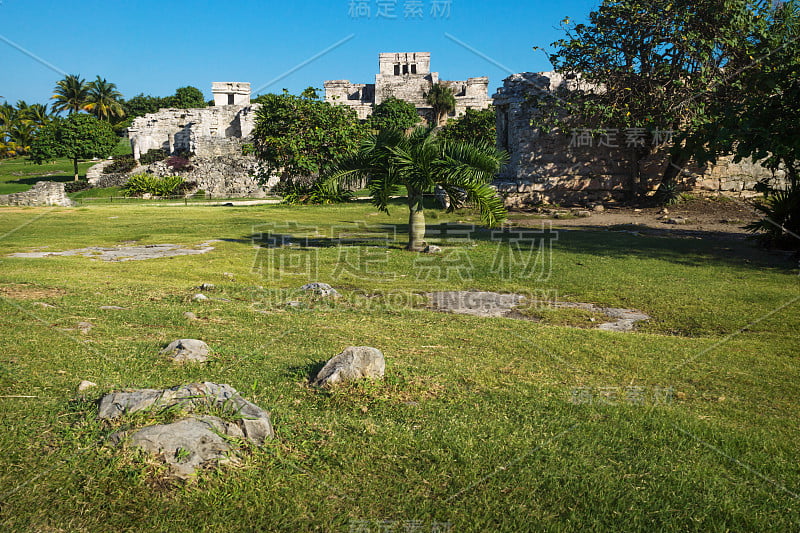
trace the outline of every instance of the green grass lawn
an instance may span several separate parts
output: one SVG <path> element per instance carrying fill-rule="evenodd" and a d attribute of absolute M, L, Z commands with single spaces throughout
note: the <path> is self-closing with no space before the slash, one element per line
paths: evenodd
<path fill-rule="evenodd" d="M 25 191 L 29 189 L 38 181 L 56 181 L 67 182 L 74 180 L 72 160 L 66 159 L 58 159 L 54 161 L 41 164 L 35 164 L 26 157 L 0 160 L 0 194 L 6 194 Z M 130 142 L 126 139 L 121 138 L 112 155 L 121 155 L 131 153 Z M 85 178 L 86 170 L 97 163 L 97 161 L 81 161 L 79 165 L 79 177 Z"/>
<path fill-rule="evenodd" d="M 70 209 L 0 208 L 0 525 L 7 531 L 432 531 L 794 531 L 800 529 L 800 288 L 797 264 L 743 242 L 639 236 L 624 232 L 567 230 L 544 234 L 546 245 L 502 241 L 489 230 L 473 228 L 475 213 L 429 213 L 429 241 L 445 248 L 440 256 L 404 252 L 406 213 L 398 204 L 387 217 L 364 202 L 341 206 L 163 207 L 100 205 Z M 161 388 L 199 381 L 226 382 L 271 413 L 278 438 L 261 448 L 246 448 L 238 464 L 202 471 L 191 483 L 170 483 L 155 462 L 104 444 L 116 427 L 96 422 L 97 401 L 104 392 L 131 387 Z M 426 308 L 424 292 L 454 289 L 512 292 L 644 311 L 654 318 L 630 334 L 569 327 L 590 324 L 587 312 L 541 309 L 542 322 L 437 313 Z M 349 345 L 377 346 L 388 359 L 385 381 L 356 383 L 325 392 L 308 386 L 307 378 L 327 360 Z M 111 264 L 83 257 L 11 258 L 10 253 L 135 243 L 195 245 L 218 238 L 209 254 Z M 158 350 L 176 338 L 203 338 L 214 351 L 211 362 L 198 366 L 174 366 Z M 327 281 L 343 294 L 338 300 L 314 300 L 297 289 L 309 281 Z M 207 302 L 191 301 L 201 283 L 217 285 Z M 99 385 L 82 396 L 75 389 L 84 378 Z M 95 324 L 87 335 L 72 330 L 80 320 Z M 297 245 L 268 247 L 291 237 Z M 187 322 L 184 311 L 195 312 L 201 319 Z M 101 311 L 106 304 L 126 307 L 120 311 Z M 301 300 L 300 308 L 285 307 L 288 300 Z"/>

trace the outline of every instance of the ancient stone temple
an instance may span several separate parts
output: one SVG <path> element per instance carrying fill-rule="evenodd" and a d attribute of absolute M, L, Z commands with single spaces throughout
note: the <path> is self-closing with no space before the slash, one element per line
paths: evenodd
<path fill-rule="evenodd" d="M 493 97 L 497 115 L 497 146 L 509 152 L 511 160 L 494 183 L 508 205 L 515 206 L 539 203 L 580 203 L 628 199 L 638 189 L 652 194 L 658 186 L 668 161 L 663 151 L 644 159 L 636 160 L 633 142 L 646 142 L 644 138 L 634 139 L 631 131 L 609 130 L 602 136 L 585 135 L 579 131 L 556 131 L 546 134 L 531 126 L 531 120 L 537 111 L 537 97 L 561 88 L 575 90 L 579 81 L 553 72 L 534 73 L 529 72 L 512 75 L 504 80 L 504 84 Z M 683 169 L 679 177 L 681 189 L 703 192 L 749 195 L 758 181 L 772 176 L 767 169 L 751 161 L 733 163 L 732 158 L 721 158 L 716 164 L 701 168 L 693 164 Z"/>
<path fill-rule="evenodd" d="M 135 160 L 151 149 L 161 149 L 170 154 L 192 154 L 192 170 L 182 171 L 182 177 L 197 184 L 198 188 L 213 196 L 265 196 L 265 191 L 255 177 L 260 172 L 260 164 L 254 155 L 243 155 L 243 144 L 247 141 L 255 126 L 255 114 L 260 104 L 250 104 L 250 84 L 241 82 L 213 82 L 214 105 L 206 108 L 184 109 L 167 108 L 135 119 L 127 131 Z M 102 169 L 93 172 L 89 169 L 93 176 L 90 182 L 97 186 L 122 185 L 102 176 Z M 175 174 L 173 170 L 161 162 L 147 166 L 147 171 L 159 176 Z M 141 167 L 134 172 L 141 172 Z"/>
<path fill-rule="evenodd" d="M 212 87 L 215 105 L 210 107 L 191 109 L 180 109 L 170 108 L 136 118 L 128 129 L 128 133 L 135 160 L 151 149 L 162 149 L 170 153 L 190 152 L 201 157 L 241 154 L 241 142 L 250 135 L 254 127 L 255 112 L 259 104 L 250 104 L 250 84 L 238 82 L 213 82 Z"/>
<path fill-rule="evenodd" d="M 379 53 L 379 73 L 375 76 L 375 84 L 355 84 L 347 80 L 333 80 L 324 82 L 325 100 L 333 104 L 347 106 L 356 110 L 359 118 L 364 119 L 370 115 L 374 107 L 390 97 L 401 99 L 413 104 L 423 118 L 428 118 L 432 108 L 426 103 L 426 95 L 433 84 L 441 83 L 453 90 L 456 102 L 456 109 L 449 116 L 454 117 L 464 114 L 467 109 L 485 109 L 492 103 L 488 95 L 488 77 L 471 77 L 464 81 L 452 81 L 440 80 L 439 73 L 430 71 L 430 52 L 419 53 Z"/>

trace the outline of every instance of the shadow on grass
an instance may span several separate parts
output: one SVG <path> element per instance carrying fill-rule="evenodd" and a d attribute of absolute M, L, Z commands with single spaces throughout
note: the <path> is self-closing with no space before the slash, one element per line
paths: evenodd
<path fill-rule="evenodd" d="M 555 252 L 561 251 L 573 254 L 586 254 L 610 258 L 629 258 L 656 259 L 686 266 L 731 265 L 744 268 L 763 268 L 788 272 L 797 268 L 797 263 L 789 253 L 764 250 L 754 240 L 743 238 L 741 233 L 674 229 L 650 229 L 637 226 L 588 226 L 564 228 L 553 228 L 547 220 L 540 226 L 507 226 L 492 229 L 471 224 L 455 223 L 426 224 L 426 241 L 447 249 L 448 245 L 463 246 L 468 242 L 495 243 L 499 246 L 512 247 L 515 252 L 544 249 L 550 245 Z M 296 250 L 356 246 L 389 249 L 404 249 L 408 233 L 408 224 L 371 224 L 352 222 L 340 225 L 305 225 L 301 223 L 264 224 L 261 231 L 234 241 L 271 249 L 283 248 Z"/>
<path fill-rule="evenodd" d="M 291 366 L 286 369 L 286 376 L 290 378 L 311 382 L 325 365 L 327 361 L 310 361 L 305 364 Z"/>

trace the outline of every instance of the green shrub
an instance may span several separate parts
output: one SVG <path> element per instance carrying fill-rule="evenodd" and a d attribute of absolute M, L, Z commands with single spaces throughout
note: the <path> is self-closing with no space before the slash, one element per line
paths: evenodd
<path fill-rule="evenodd" d="M 108 174 L 125 173 L 134 169 L 138 164 L 132 155 L 123 155 L 121 156 L 116 156 L 111 164 L 107 165 L 103 170 L 103 174 Z"/>
<path fill-rule="evenodd" d="M 149 174 L 137 174 L 130 177 L 124 192 L 127 196 L 131 196 L 149 194 L 156 196 L 168 196 L 175 192 L 185 180 L 181 177 L 177 176 L 168 176 L 161 179 Z"/>
<path fill-rule="evenodd" d="M 154 163 L 165 159 L 169 156 L 166 151 L 162 149 L 149 149 L 146 153 L 141 155 L 139 160 L 141 164 L 145 165 Z"/>
<path fill-rule="evenodd" d="M 761 233 L 760 237 L 769 245 L 778 247 L 799 248 L 800 242 L 796 237 L 800 232 L 800 186 L 792 184 L 785 190 L 778 190 L 770 189 L 766 191 L 764 200 L 754 206 L 757 211 L 764 215 L 762 219 L 745 226 L 748 231 L 755 233 Z"/>
<path fill-rule="evenodd" d="M 342 203 L 351 200 L 353 196 L 352 192 L 343 188 L 339 185 L 327 185 L 320 182 L 308 185 L 290 184 L 286 184 L 281 187 L 276 187 L 275 192 L 283 196 L 283 203 L 292 205 L 299 204 L 325 204 Z"/>

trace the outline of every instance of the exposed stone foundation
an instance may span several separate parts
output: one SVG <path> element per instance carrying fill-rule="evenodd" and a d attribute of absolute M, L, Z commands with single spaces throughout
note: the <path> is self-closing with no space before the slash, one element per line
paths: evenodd
<path fill-rule="evenodd" d="M 0 195 L 0 205 L 21 206 L 57 206 L 70 207 L 76 204 L 66 196 L 64 183 L 60 182 L 44 181 L 39 181 L 30 190 L 6 195 Z"/>

